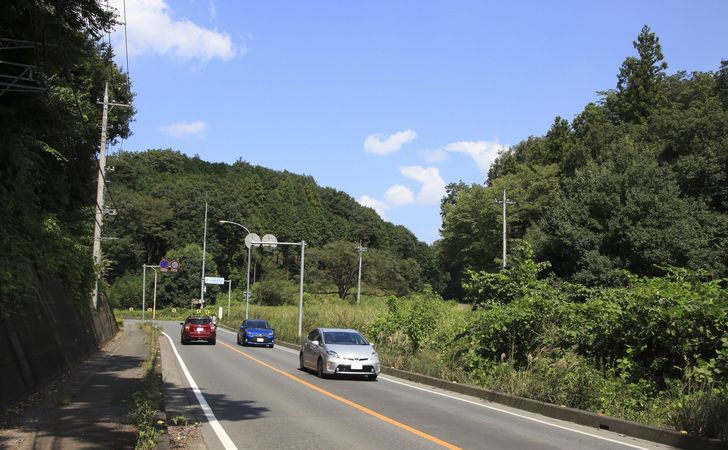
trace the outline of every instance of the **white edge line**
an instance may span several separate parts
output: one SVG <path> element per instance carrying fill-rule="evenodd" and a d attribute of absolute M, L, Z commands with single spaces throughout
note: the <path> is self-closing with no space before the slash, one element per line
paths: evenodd
<path fill-rule="evenodd" d="M 381 379 L 415 389 L 456 400 L 472 404 L 478 406 L 507 414 L 524 419 L 557 428 L 592 437 L 601 440 L 614 443 L 633 448 L 643 450 L 649 450 L 649 449 L 621 441 L 567 427 L 542 420 L 484 404 L 443 393 L 424 388 L 410 384 L 394 380 L 389 377 L 379 377 Z M 276 346 L 277 349 L 292 353 L 298 353 L 295 351 L 284 347 Z M 223 330 L 233 335 L 238 333 L 227 330 Z"/>
<path fill-rule="evenodd" d="M 645 447 L 642 447 L 590 433 L 563 426 L 531 417 L 523 415 L 506 410 L 481 403 L 439 392 L 402 382 L 394 380 L 389 377 L 380 377 L 380 379 L 430 393 L 456 400 L 468 403 L 485 408 L 497 411 L 524 419 L 565 430 L 599 439 L 637 449 L 650 450 Z"/>
<path fill-rule="evenodd" d="M 237 450 L 237 448 L 218 421 L 212 410 L 202 394 L 199 388 L 189 372 L 180 355 L 175 347 L 171 337 L 164 332 L 161 333 L 167 337 L 186 378 L 196 397 L 208 421 L 217 435 L 226 450 Z"/>
<path fill-rule="evenodd" d="M 405 386 L 422 391 L 452 399 L 472 404 L 478 406 L 507 414 L 524 419 L 564 430 L 592 437 L 601 440 L 606 441 L 641 450 L 649 450 L 649 449 L 621 441 L 567 427 L 520 414 L 492 406 L 458 397 L 424 388 L 410 384 L 394 380 L 389 377 L 380 377 L 380 379 Z M 277 349 L 296 354 L 296 351 L 285 347 L 276 346 Z M 238 333 L 223 329 L 225 331 L 231 334 L 236 334 Z"/>

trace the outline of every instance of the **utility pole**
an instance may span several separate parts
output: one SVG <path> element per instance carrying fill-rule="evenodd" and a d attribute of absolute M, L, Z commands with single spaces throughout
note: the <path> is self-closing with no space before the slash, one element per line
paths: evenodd
<path fill-rule="evenodd" d="M 94 310 L 97 308 L 98 300 L 98 288 L 100 276 L 100 268 L 102 259 L 101 244 L 101 236 L 104 212 L 103 208 L 104 204 L 106 156 L 107 130 L 108 114 L 109 110 L 115 106 L 126 107 L 130 107 L 130 105 L 114 103 L 109 103 L 108 94 L 108 84 L 106 82 L 104 92 L 101 130 L 100 145 L 100 151 L 98 165 L 97 191 L 93 243 L 93 257 L 96 270 L 96 277 L 92 297 Z"/>
<path fill-rule="evenodd" d="M 362 246 L 360 241 L 358 245 L 355 249 L 359 256 L 358 276 L 357 297 L 357 302 L 355 303 L 359 304 L 360 300 L 361 282 L 362 260 L 362 255 L 367 249 L 368 248 Z"/>
<path fill-rule="evenodd" d="M 203 240 L 203 248 L 201 276 L 201 290 L 200 299 L 201 309 L 204 309 L 204 302 L 205 280 L 205 271 L 206 237 L 207 226 L 208 214 L 208 205 L 206 197 L 205 210 L 205 218 Z"/>
<path fill-rule="evenodd" d="M 102 255 L 101 250 L 101 229 L 103 221 L 103 213 L 102 209 L 104 202 L 105 175 L 104 173 L 106 162 L 107 121 L 108 117 L 108 83 L 106 83 L 104 93 L 100 145 L 100 153 L 98 163 L 97 191 L 93 243 L 93 257 L 96 270 L 95 286 L 93 292 L 93 306 L 96 310 L 98 302 L 98 289 L 100 274 L 100 268 Z"/>
<path fill-rule="evenodd" d="M 503 225 L 502 234 L 502 268 L 505 269 L 506 265 L 506 259 L 507 255 L 506 248 L 507 235 L 506 216 L 506 209 L 507 205 L 511 205 L 516 202 L 506 198 L 506 191 L 504 187 L 503 192 L 503 196 L 502 200 L 495 200 L 497 203 L 502 204 L 502 221 Z"/>

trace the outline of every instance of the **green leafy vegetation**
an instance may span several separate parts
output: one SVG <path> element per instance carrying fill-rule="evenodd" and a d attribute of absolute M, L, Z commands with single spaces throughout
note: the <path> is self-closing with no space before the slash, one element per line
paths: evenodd
<path fill-rule="evenodd" d="M 69 297 L 77 301 L 80 309 L 86 309 L 95 269 L 89 258 L 91 250 L 95 183 L 97 172 L 96 155 L 98 151 L 101 110 L 95 100 L 103 97 L 104 83 L 108 81 L 112 100 L 128 104 L 132 99 L 127 78 L 113 62 L 110 48 L 98 40 L 115 21 L 111 13 L 96 1 L 80 0 L 70 2 L 10 0 L 3 3 L 3 13 L 0 17 L 1 38 L 33 42 L 31 48 L 4 48 L 3 61 L 34 66 L 33 74 L 44 91 L 39 93 L 7 91 L 0 95 L 0 200 L 0 254 L 0 315 L 25 314 L 36 308 L 34 290 L 39 280 L 53 279 L 61 281 Z M 128 124 L 133 110 L 117 109 L 109 117 L 109 138 L 112 142 L 129 134 Z"/>
<path fill-rule="evenodd" d="M 388 223 L 344 193 L 317 185 L 314 178 L 253 166 L 241 160 L 231 164 L 209 163 L 167 148 L 115 155 L 109 161 L 116 217 L 106 222 L 105 235 L 120 237 L 104 245 L 105 262 L 94 268 L 91 253 L 100 110 L 96 102 L 108 81 L 113 102 L 130 103 L 133 98 L 129 82 L 100 38 L 115 20 L 97 1 L 8 0 L 0 17 L 1 37 L 36 42 L 34 49 L 5 49 L 8 61 L 33 65 L 44 93 L 7 92 L 0 96 L 0 254 L 0 316 L 24 317 L 38 308 L 36 288 L 43 280 L 58 280 L 84 315 L 95 273 L 104 274 L 105 288 L 118 313 L 139 317 L 142 266 L 167 258 L 181 261 L 178 273 L 158 274 L 157 299 L 159 317 L 181 319 L 200 292 L 204 202 L 209 202 L 206 272 L 232 280 L 231 310 L 220 319 L 235 327 L 244 316 L 248 253 L 241 228 L 217 223 L 221 219 L 239 222 L 260 235 L 272 233 L 281 241 L 307 241 L 304 331 L 320 325 L 358 328 L 375 342 L 385 364 L 537 399 L 728 440 L 728 250 L 728 61 L 721 61 L 715 72 L 668 72 L 658 37 L 645 26 L 636 38 L 635 51 L 619 68 L 616 88 L 604 92 L 571 121 L 557 116 L 544 136 L 532 136 L 500 154 L 483 184 L 450 183 L 441 206 L 443 239 L 428 247 L 403 227 Z M 298 248 L 280 246 L 272 251 L 252 250 L 250 315 L 270 320 L 282 340 L 298 341 L 297 309 L 300 263 Z M 159 404 L 157 354 L 151 349 L 144 390 L 134 397 L 134 419 L 140 428 L 140 448 L 151 448 L 157 435 L 150 421 Z M 501 270 L 501 209 L 495 202 L 505 188 L 515 203 L 508 209 L 509 265 Z M 110 115 L 109 141 L 126 137 L 134 111 L 117 107 Z M 352 297 L 359 266 L 354 246 L 368 247 L 362 258 L 363 298 L 357 305 Z M 208 285 L 206 314 L 227 303 L 225 289 Z M 153 272 L 147 270 L 146 303 L 151 308 Z"/>
<path fill-rule="evenodd" d="M 160 333 L 159 329 L 148 323 L 140 325 L 145 332 L 149 350 L 148 357 L 144 365 L 144 375 L 141 388 L 132 395 L 133 405 L 129 415 L 139 431 L 135 448 L 140 450 L 155 449 L 162 432 L 155 427 L 154 416 L 160 410 L 162 398 L 161 375 L 158 366 L 160 355 L 159 356 L 158 340 Z"/>
<path fill-rule="evenodd" d="M 116 169 L 109 177 L 113 180 L 119 215 L 108 222 L 108 232 L 121 238 L 105 245 L 105 254 L 111 266 L 108 276 L 115 306 L 130 306 L 132 282 L 130 278 L 141 272 L 142 264 L 156 264 L 163 258 L 179 260 L 181 267 L 178 272 L 164 274 L 159 280 L 157 301 L 160 306 L 186 306 L 199 295 L 204 225 L 204 204 L 208 202 L 208 227 L 206 245 L 206 273 L 232 280 L 237 289 L 246 284 L 248 248 L 243 244 L 247 233 L 239 227 L 218 222 L 227 219 L 239 223 L 258 235 L 274 234 L 280 242 L 307 242 L 305 280 L 308 292 L 323 293 L 335 291 L 342 300 L 347 299 L 356 287 L 359 261 L 355 248 L 358 242 L 369 249 L 362 257 L 364 290 L 380 295 L 406 295 L 424 286 L 440 284 L 434 250 L 405 229 L 383 221 L 373 210 L 363 207 L 343 192 L 319 187 L 312 178 L 253 166 L 241 161 L 231 164 L 212 164 L 169 150 L 150 150 L 138 153 L 123 152 L 108 160 Z M 255 303 L 270 305 L 296 302 L 300 265 L 300 247 L 279 246 L 275 249 L 253 248 L 251 255 L 251 289 Z M 208 285 L 205 300 L 214 304 L 225 291 Z"/>

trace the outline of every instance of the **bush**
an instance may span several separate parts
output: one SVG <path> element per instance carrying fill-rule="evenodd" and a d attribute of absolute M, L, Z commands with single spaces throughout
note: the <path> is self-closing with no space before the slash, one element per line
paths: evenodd
<path fill-rule="evenodd" d="M 298 303 L 299 289 L 297 285 L 292 282 L 286 280 L 270 279 L 265 279 L 253 285 L 252 291 L 253 299 L 258 303 L 262 305 L 276 306 L 283 305 L 294 305 Z"/>

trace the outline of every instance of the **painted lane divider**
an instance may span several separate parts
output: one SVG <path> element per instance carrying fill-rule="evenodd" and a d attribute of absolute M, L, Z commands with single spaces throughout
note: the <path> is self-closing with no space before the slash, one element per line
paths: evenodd
<path fill-rule="evenodd" d="M 461 450 L 461 448 L 400 422 L 386 416 L 359 404 L 330 392 L 311 383 L 305 381 L 300 378 L 286 372 L 270 365 L 240 350 L 225 343 L 219 342 L 224 346 L 259 364 L 276 372 L 292 380 L 324 395 L 354 408 L 364 413 L 423 438 L 441 446 L 453 450 Z"/>

